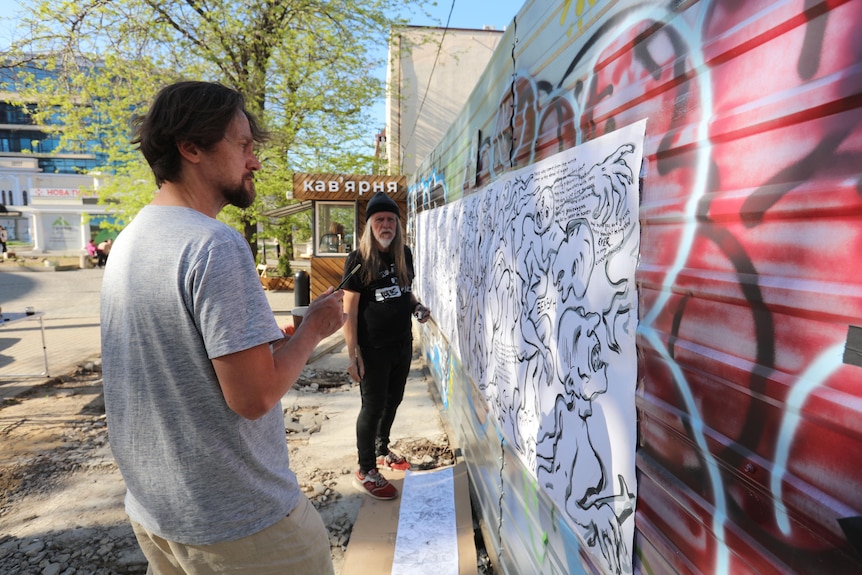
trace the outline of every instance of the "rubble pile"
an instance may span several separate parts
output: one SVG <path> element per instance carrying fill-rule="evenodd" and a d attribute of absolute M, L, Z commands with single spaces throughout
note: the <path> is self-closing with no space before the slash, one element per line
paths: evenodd
<path fill-rule="evenodd" d="M 27 509 L 38 502 L 40 509 L 48 502 L 65 479 L 75 475 L 119 474 L 108 446 L 104 406 L 101 396 L 95 396 L 71 417 L 65 417 L 60 409 L 55 417 L 48 416 L 49 427 L 57 427 L 53 450 L 39 449 L 25 456 L 19 455 L 11 462 L 4 461 L 0 471 L 0 524 L 14 514 L 21 523 L 21 510 L 25 512 L 23 522 L 37 518 L 25 516 Z M 0 529 L 0 572 L 26 575 L 128 575 L 146 572 L 146 563 L 127 521 L 119 521 L 113 524 L 82 525 L 70 530 L 61 530 L 42 533 L 37 537 L 15 535 L 14 525 L 4 526 Z M 102 385 L 99 363 L 87 362 L 70 375 L 56 378 L 26 394 L 4 403 L 3 408 L 20 405 L 35 397 L 49 398 L 56 405 L 66 399 L 87 397 L 85 391 Z M 0 435 L 9 441 L 15 431 L 34 423 L 21 416 L 10 426 L 5 419 Z M 89 494 L 81 493 L 80 498 L 86 498 Z"/>
<path fill-rule="evenodd" d="M 129 575 L 145 573 L 147 567 L 122 508 L 122 485 L 118 470 L 110 452 L 101 386 L 101 366 L 97 360 L 83 363 L 73 374 L 56 378 L 0 405 L 0 525 L 0 573 L 27 575 Z M 334 563 L 342 560 L 348 544 L 360 498 L 350 485 L 353 469 L 323 469 L 312 466 L 296 471 L 301 488 L 321 514 L 328 529 Z M 89 492 L 87 486 L 105 482 L 108 477 L 119 488 L 114 501 L 94 501 L 86 515 L 76 516 L 73 528 L 46 529 L 33 536 L 27 525 L 37 520 L 53 525 L 56 513 L 64 513 L 64 497 L 82 501 L 103 496 Z M 414 464 L 414 469 L 428 469 L 453 464 L 454 457 L 445 436 L 416 440 L 401 440 L 392 446 Z M 293 405 L 284 410 L 287 439 L 291 451 L 302 448 L 309 438 L 327 424 L 328 416 L 313 405 Z M 356 387 L 344 371 L 329 371 L 307 367 L 297 382 L 299 393 L 312 395 L 347 392 Z M 345 492 L 356 498 L 357 506 L 341 505 Z M 37 432 L 40 436 L 39 449 L 31 448 Z M 112 509 L 111 515 L 99 510 L 99 506 Z M 69 485 L 85 486 L 69 493 Z"/>
<path fill-rule="evenodd" d="M 84 527 L 71 531 L 58 532 L 41 538 L 22 540 L 8 535 L 3 537 L 0 543 L 0 572 L 24 575 L 126 575 L 146 573 L 147 565 L 138 547 L 130 526 L 126 523 L 109 527 L 90 528 Z"/>

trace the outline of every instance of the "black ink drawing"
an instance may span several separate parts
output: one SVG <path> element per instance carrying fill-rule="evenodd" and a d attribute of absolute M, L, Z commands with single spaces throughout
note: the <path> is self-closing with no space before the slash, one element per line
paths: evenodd
<path fill-rule="evenodd" d="M 434 245 L 422 264 L 422 294 L 433 294 L 439 326 L 483 395 L 503 437 L 535 474 L 538 484 L 574 522 L 586 542 L 612 573 L 631 573 L 630 549 L 634 506 L 634 392 L 637 367 L 634 342 L 637 314 L 634 274 L 639 244 L 637 174 L 642 161 L 643 121 L 513 173 L 472 195 L 421 216 L 419 236 Z M 455 286 L 453 293 L 441 294 L 441 286 Z"/>

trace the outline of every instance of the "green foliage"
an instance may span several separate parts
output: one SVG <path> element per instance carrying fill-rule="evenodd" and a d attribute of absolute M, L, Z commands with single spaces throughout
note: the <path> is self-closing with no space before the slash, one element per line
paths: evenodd
<path fill-rule="evenodd" d="M 278 259 L 277 268 L 277 272 L 279 276 L 284 277 L 290 277 L 292 274 L 292 268 L 290 262 L 290 258 L 287 253 L 282 253 Z"/>
<path fill-rule="evenodd" d="M 144 111 L 159 87 L 183 78 L 217 81 L 241 91 L 273 137 L 258 153 L 264 168 L 256 175 L 258 199 L 248 210 L 225 209 L 219 217 L 245 233 L 254 248 L 257 223 L 265 211 L 287 205 L 293 171 L 372 173 L 373 139 L 380 126 L 372 126 L 368 111 L 384 94 L 384 82 L 373 74 L 385 57 L 390 26 L 405 24 L 405 20 L 389 16 L 421 10 L 426 1 L 405 0 L 286 0 L 282 1 L 196 0 L 133 0 L 95 1 L 23 0 L 18 42 L 1 55 L 7 66 L 34 64 L 32 74 L 20 80 L 21 105 L 34 106 L 34 119 L 45 126 L 48 119 L 61 120 L 61 149 L 83 152 L 88 142 L 97 142 L 106 159 L 102 172 L 116 175 L 109 184 L 98 189 L 102 203 L 109 203 L 121 221 L 127 221 L 152 199 L 154 188 L 152 177 L 137 151 L 129 144 L 131 117 Z M 279 223 L 263 222 L 264 233 L 278 237 L 285 228 L 304 232 L 308 218 L 301 214 Z M 39 72 L 46 69 L 57 73 L 52 79 Z"/>

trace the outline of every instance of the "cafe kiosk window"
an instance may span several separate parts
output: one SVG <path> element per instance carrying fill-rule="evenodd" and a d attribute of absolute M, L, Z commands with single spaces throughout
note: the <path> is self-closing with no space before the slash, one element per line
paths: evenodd
<path fill-rule="evenodd" d="M 315 255 L 320 257 L 333 256 L 345 256 L 355 248 L 356 242 L 356 202 L 348 201 L 315 201 Z"/>

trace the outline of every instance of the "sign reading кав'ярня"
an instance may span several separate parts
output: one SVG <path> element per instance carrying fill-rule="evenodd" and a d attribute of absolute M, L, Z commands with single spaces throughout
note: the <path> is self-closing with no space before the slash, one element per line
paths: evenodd
<path fill-rule="evenodd" d="M 368 200 L 376 191 L 382 191 L 386 193 L 396 201 L 406 200 L 406 176 L 383 176 L 336 174 L 317 174 L 295 173 L 293 179 L 293 198 L 299 200 Z"/>

